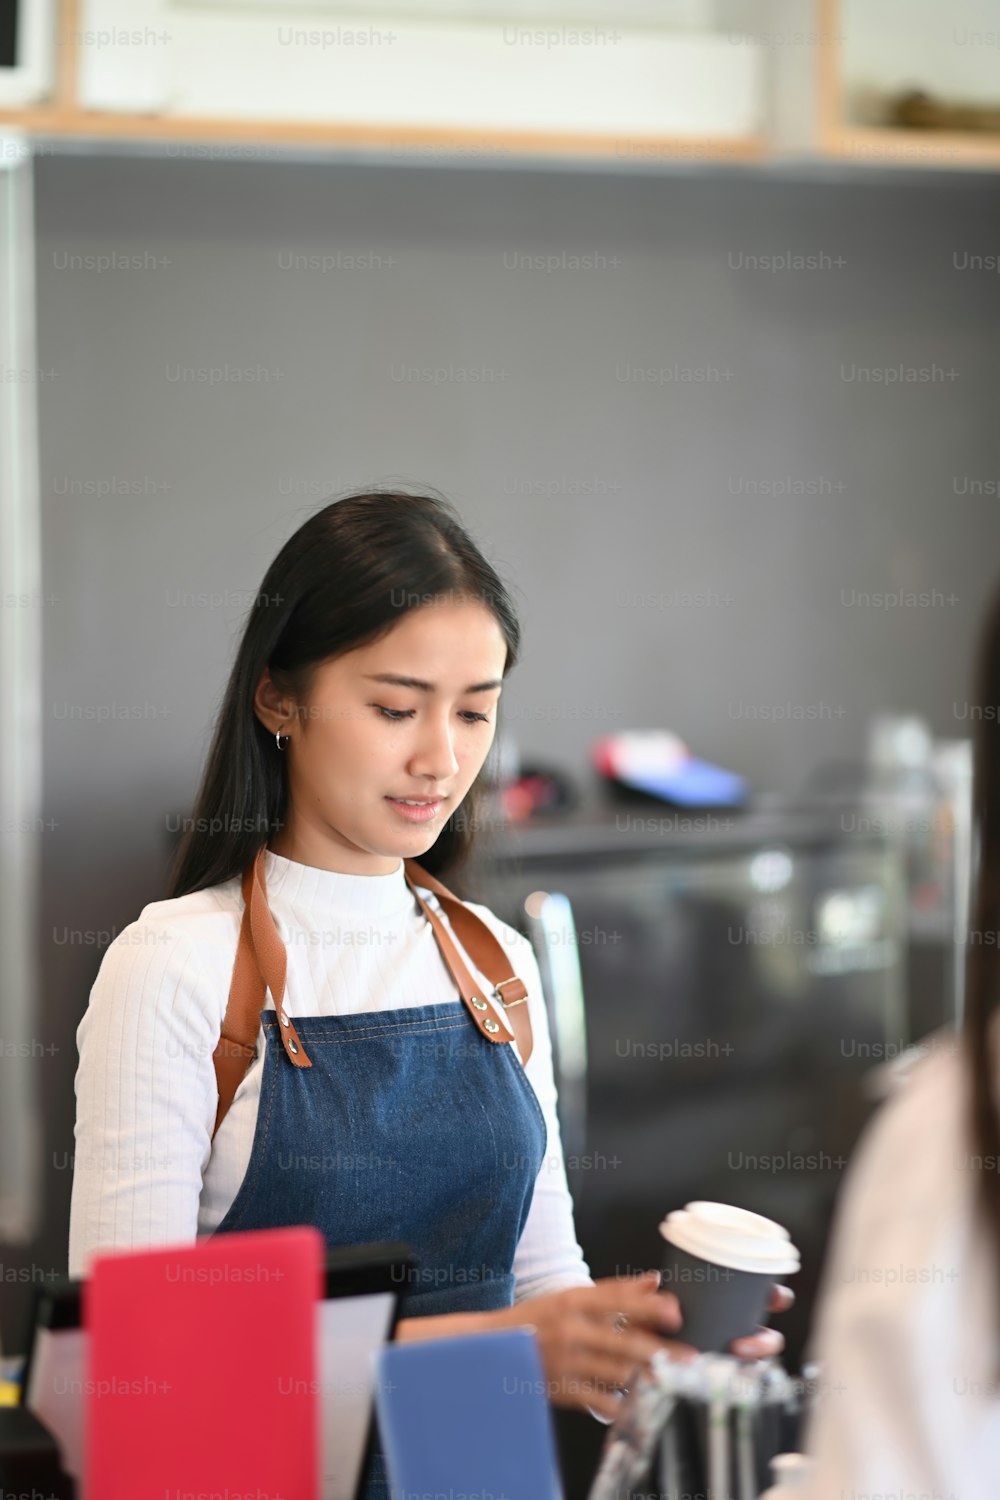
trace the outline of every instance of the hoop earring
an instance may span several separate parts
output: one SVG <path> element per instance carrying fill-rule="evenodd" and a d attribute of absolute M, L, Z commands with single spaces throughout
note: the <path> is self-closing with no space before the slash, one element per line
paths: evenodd
<path fill-rule="evenodd" d="M 278 751 L 283 751 L 285 747 L 281 744 L 282 736 L 280 731 L 276 731 L 275 738 Z M 286 735 L 284 738 L 287 744 L 291 737 Z"/>

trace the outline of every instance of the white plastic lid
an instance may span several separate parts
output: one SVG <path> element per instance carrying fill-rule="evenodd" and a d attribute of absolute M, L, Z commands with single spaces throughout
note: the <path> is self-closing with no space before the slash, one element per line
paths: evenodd
<path fill-rule="evenodd" d="M 797 1489 L 813 1472 L 813 1461 L 806 1455 L 791 1452 L 774 1455 L 771 1460 L 772 1475 L 776 1486 L 788 1489 Z"/>
<path fill-rule="evenodd" d="M 786 1230 L 777 1223 L 762 1216 L 730 1205 L 705 1201 L 693 1201 L 683 1209 L 670 1212 L 658 1228 L 664 1239 L 687 1253 L 715 1264 L 739 1271 L 775 1275 L 792 1274 L 800 1268 L 800 1257 Z"/>

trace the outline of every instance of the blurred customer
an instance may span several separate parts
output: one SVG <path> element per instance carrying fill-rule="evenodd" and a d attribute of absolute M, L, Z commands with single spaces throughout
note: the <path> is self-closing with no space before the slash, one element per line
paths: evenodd
<path fill-rule="evenodd" d="M 993 1500 L 1000 1490 L 1000 1022 L 1000 592 L 986 619 L 969 719 L 975 722 L 973 811 L 978 848 L 967 955 L 965 1013 L 960 1032 L 942 1031 L 927 1039 L 922 1056 L 872 1123 L 852 1162 L 835 1228 L 814 1330 L 813 1354 L 822 1367 L 806 1446 L 816 1461 L 809 1500 L 858 1500 L 875 1493 L 887 1500 Z"/>

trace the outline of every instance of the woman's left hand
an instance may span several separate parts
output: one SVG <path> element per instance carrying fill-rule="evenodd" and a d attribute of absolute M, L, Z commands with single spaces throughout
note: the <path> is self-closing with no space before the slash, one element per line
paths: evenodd
<path fill-rule="evenodd" d="M 781 1354 L 785 1346 L 784 1336 L 777 1330 L 761 1326 L 756 1334 L 743 1337 L 732 1342 L 728 1351 L 741 1358 L 749 1360 L 757 1360 L 775 1357 Z M 784 1312 L 794 1304 L 795 1294 L 790 1288 L 774 1284 L 768 1308 L 772 1312 Z"/>

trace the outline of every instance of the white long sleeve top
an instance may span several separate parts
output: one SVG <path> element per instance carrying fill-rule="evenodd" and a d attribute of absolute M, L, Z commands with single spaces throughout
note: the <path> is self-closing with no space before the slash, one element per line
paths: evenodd
<path fill-rule="evenodd" d="M 95 1251 L 194 1241 L 220 1225 L 246 1173 L 255 1129 L 264 1057 L 263 1026 L 258 1033 L 257 1052 L 213 1141 L 218 1095 L 213 1059 L 228 998 L 243 908 L 240 878 L 234 879 L 176 899 L 149 903 L 107 948 L 77 1032 L 76 1119 L 69 1243 L 69 1275 L 83 1277 Z M 432 931 L 405 882 L 403 864 L 386 876 L 349 875 L 309 866 L 265 852 L 267 900 L 288 956 L 285 1008 L 291 1017 L 350 1014 L 445 1002 L 459 998 Z M 549 1030 L 537 964 L 529 941 L 479 903 L 468 903 L 507 948 L 513 969 L 527 986 L 534 1047 L 525 1070 L 547 1123 L 547 1144 L 528 1217 L 514 1257 L 515 1300 L 593 1281 L 577 1242 L 558 1123 Z M 420 891 L 455 936 L 445 910 L 431 892 Z M 466 955 L 467 966 L 488 993 L 490 985 Z"/>
<path fill-rule="evenodd" d="M 925 1044 L 926 1054 L 872 1122 L 850 1165 L 821 1289 L 811 1352 L 821 1365 L 806 1445 L 816 1467 L 802 1500 L 852 1500 L 880 1496 L 887 1500 L 994 1500 L 1000 1490 L 1000 1394 L 992 1361 L 999 1355 L 994 1251 L 972 1214 L 975 1176 L 964 1118 L 971 1085 L 954 1038 L 940 1032 Z"/>

